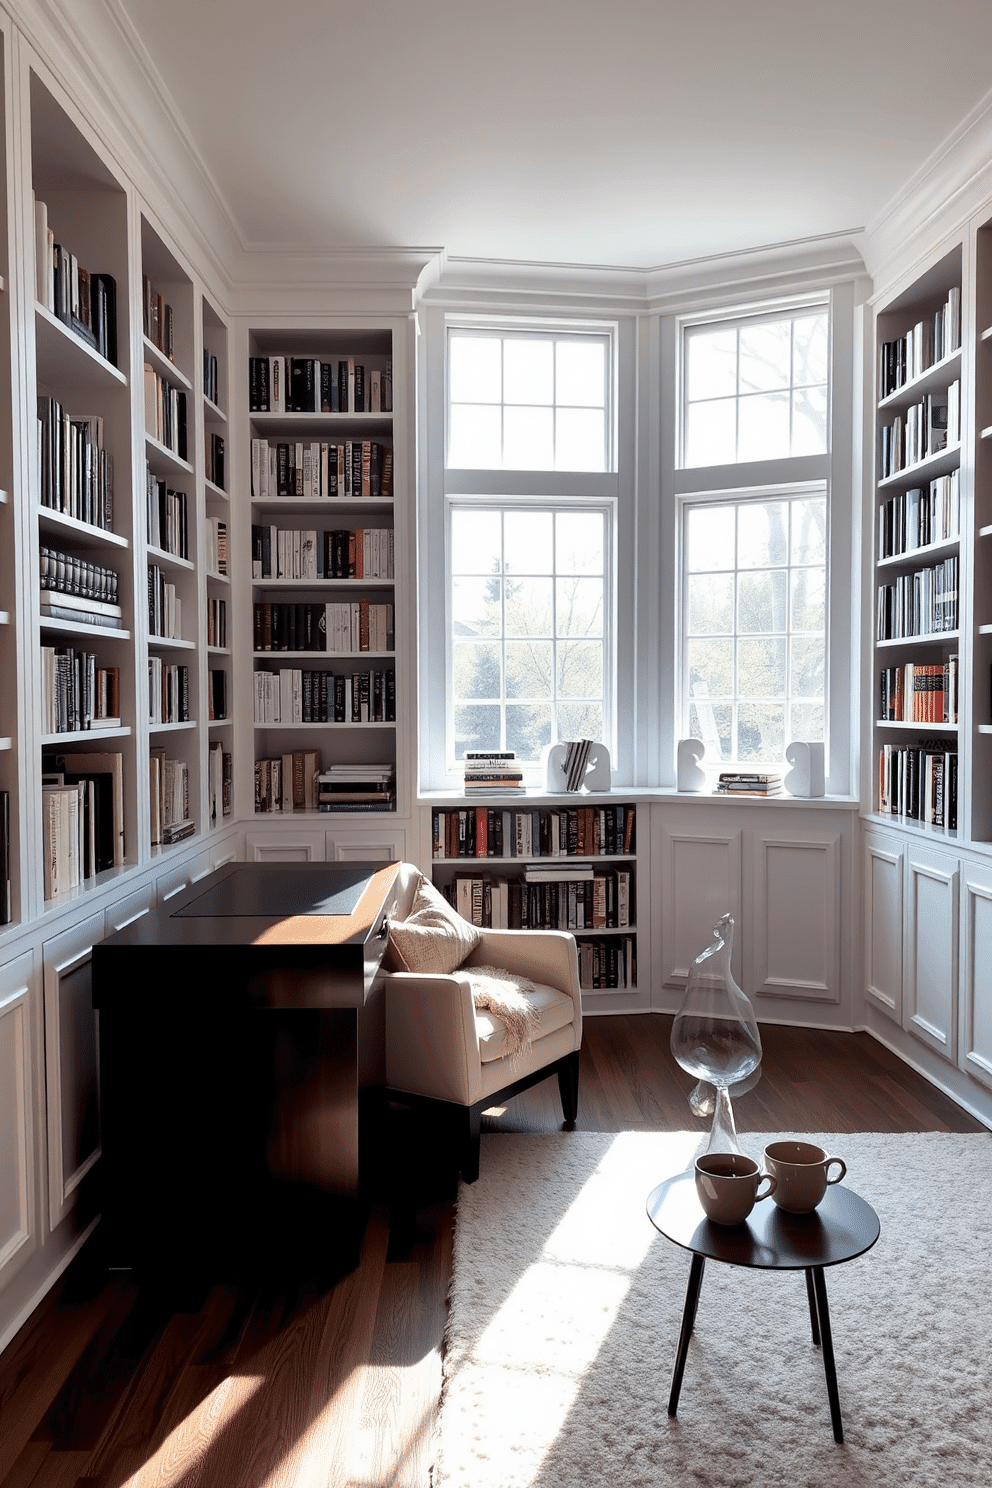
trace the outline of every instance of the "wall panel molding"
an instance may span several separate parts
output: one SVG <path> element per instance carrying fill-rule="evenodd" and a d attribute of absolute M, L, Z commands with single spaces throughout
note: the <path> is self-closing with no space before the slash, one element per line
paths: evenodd
<path fill-rule="evenodd" d="M 901 848 L 892 843 L 882 843 L 868 836 L 865 841 L 865 991 L 867 998 L 899 1024 L 902 1020 L 904 891 L 905 855 Z"/>
<path fill-rule="evenodd" d="M 841 861 L 840 836 L 791 838 L 753 833 L 743 855 L 752 899 L 753 942 L 750 951 L 749 991 L 757 996 L 837 1003 L 841 1000 L 840 967 L 840 877 Z"/>
<path fill-rule="evenodd" d="M 0 1287 L 5 1286 L 13 1275 L 37 1248 L 39 1241 L 35 1197 L 34 1047 L 31 1002 L 34 957 L 28 952 L 3 968 L 0 990 Z"/>

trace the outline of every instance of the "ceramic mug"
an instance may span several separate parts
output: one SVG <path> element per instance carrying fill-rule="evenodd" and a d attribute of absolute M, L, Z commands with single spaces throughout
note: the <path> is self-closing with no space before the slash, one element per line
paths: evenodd
<path fill-rule="evenodd" d="M 787 1212 L 801 1214 L 812 1212 L 822 1200 L 828 1185 L 840 1182 L 846 1174 L 846 1165 L 841 1158 L 828 1155 L 824 1149 L 812 1143 L 785 1139 L 769 1144 L 764 1151 L 764 1166 L 777 1180 L 775 1204 Z M 833 1176 L 829 1176 L 829 1169 L 836 1164 L 840 1170 Z"/>
<path fill-rule="evenodd" d="M 721 1225 L 732 1226 L 742 1223 L 750 1213 L 754 1205 L 774 1193 L 776 1188 L 776 1179 L 768 1174 L 762 1174 L 754 1160 L 740 1153 L 708 1153 L 695 1160 L 695 1184 L 701 1206 L 710 1220 Z M 759 1184 L 767 1180 L 770 1185 L 763 1193 L 758 1193 Z"/>

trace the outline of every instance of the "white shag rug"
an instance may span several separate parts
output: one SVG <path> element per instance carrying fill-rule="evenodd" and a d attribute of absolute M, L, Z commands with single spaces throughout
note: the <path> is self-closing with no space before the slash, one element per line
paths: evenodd
<path fill-rule="evenodd" d="M 666 1410 L 691 1255 L 656 1232 L 645 1214 L 645 1198 L 660 1180 L 687 1168 L 704 1143 L 697 1132 L 484 1136 L 479 1181 L 460 1187 L 434 1488 L 846 1488 L 987 1488 L 992 1480 L 992 1135 L 910 1134 L 811 1135 L 848 1162 L 847 1184 L 875 1206 L 882 1234 L 871 1252 L 826 1272 L 845 1443 L 833 1442 L 821 1353 L 812 1346 L 804 1275 L 707 1264 L 676 1420 Z M 741 1147 L 760 1160 L 765 1142 L 789 1133 L 741 1134 Z"/>

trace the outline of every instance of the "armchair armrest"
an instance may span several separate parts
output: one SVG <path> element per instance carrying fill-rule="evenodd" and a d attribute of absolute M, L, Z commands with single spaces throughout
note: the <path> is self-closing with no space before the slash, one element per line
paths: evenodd
<path fill-rule="evenodd" d="M 386 1016 L 386 1084 L 391 1088 L 469 1105 L 481 1098 L 481 1063 L 472 992 L 468 978 L 457 974 L 429 976 L 417 973 L 401 972 L 385 976 Z"/>
<path fill-rule="evenodd" d="M 581 991 L 575 938 L 570 932 L 553 930 L 497 930 L 483 929 L 479 944 L 466 959 L 463 966 L 494 965 L 534 981 L 552 986 L 570 996 L 575 1004 L 575 1020 L 578 1026 L 581 1018 Z"/>

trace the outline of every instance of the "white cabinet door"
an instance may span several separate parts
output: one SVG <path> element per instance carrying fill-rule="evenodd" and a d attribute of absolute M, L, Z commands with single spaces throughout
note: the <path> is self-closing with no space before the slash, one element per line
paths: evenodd
<path fill-rule="evenodd" d="M 98 1071 L 98 1024 L 91 997 L 91 950 L 104 934 L 104 915 L 99 912 L 43 945 L 50 1227 L 54 1231 L 76 1203 L 79 1185 L 100 1157 Z"/>
<path fill-rule="evenodd" d="M 910 841 L 907 847 L 907 903 L 904 1027 L 948 1060 L 955 1061 L 957 990 L 959 861 Z"/>
<path fill-rule="evenodd" d="M 712 941 L 713 926 L 728 911 L 736 921 L 732 967 L 737 982 L 742 982 L 741 958 L 744 939 L 741 917 L 741 832 L 714 832 L 661 825 L 658 880 L 663 887 L 661 902 L 662 986 L 674 989 L 680 998 L 684 992 L 691 963 Z M 640 911 L 648 907 L 646 893 Z"/>
<path fill-rule="evenodd" d="M 325 850 L 327 861 L 343 863 L 352 862 L 394 862 L 407 860 L 406 830 L 402 827 L 380 828 L 352 828 L 327 832 Z"/>
<path fill-rule="evenodd" d="M 743 858 L 750 903 L 745 902 L 745 914 L 750 910 L 745 963 L 749 995 L 838 1003 L 841 997 L 840 970 L 841 839 L 838 833 L 806 834 L 757 831 L 746 833 Z"/>
<path fill-rule="evenodd" d="M 39 1239 L 36 1212 L 34 1158 L 35 1025 L 32 1013 L 33 954 L 28 952 L 0 968 L 0 1289 L 6 1286 L 12 1276 L 38 1247 Z"/>
<path fill-rule="evenodd" d="M 323 831 L 294 825 L 290 822 L 266 832 L 249 831 L 246 835 L 246 858 L 248 862 L 264 863 L 273 862 L 320 862 L 325 860 L 325 844 Z"/>
<path fill-rule="evenodd" d="M 959 1062 L 963 1069 L 987 1086 L 992 1086 L 992 871 L 967 864 L 963 876 L 963 958 L 961 983 L 963 1004 L 962 1037 Z"/>
<path fill-rule="evenodd" d="M 903 1015 L 903 975 L 905 844 L 901 840 L 869 833 L 865 837 L 864 870 L 865 900 L 865 993 L 868 1000 L 901 1026 Z"/>

